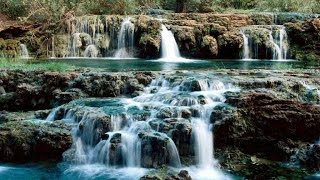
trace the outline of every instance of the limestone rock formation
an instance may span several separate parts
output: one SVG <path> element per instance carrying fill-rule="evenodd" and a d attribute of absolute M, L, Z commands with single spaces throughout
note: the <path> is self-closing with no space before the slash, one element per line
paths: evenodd
<path fill-rule="evenodd" d="M 8 162 L 26 162 L 44 160 L 61 160 L 63 152 L 67 150 L 71 147 L 72 142 L 72 138 L 69 127 L 63 124 L 58 123 L 50 124 L 38 124 L 33 122 L 23 121 L 18 121 L 14 122 L 10 122 L 4 123 L 0 125 L 1 132 L 0 133 L 0 147 L 1 161 Z"/>

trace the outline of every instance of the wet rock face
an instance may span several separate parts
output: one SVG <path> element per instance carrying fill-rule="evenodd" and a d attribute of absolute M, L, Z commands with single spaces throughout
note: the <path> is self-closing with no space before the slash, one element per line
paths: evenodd
<path fill-rule="evenodd" d="M 297 155 L 298 161 L 303 166 L 308 168 L 312 170 L 313 171 L 319 171 L 320 169 L 320 145 L 318 144 L 314 144 L 312 145 L 308 145 L 300 150 L 299 150 Z"/>
<path fill-rule="evenodd" d="M 141 166 L 147 168 L 157 168 L 164 164 L 167 164 L 169 161 L 167 151 L 167 142 L 169 140 L 158 135 L 141 134 L 140 136 L 142 136 L 141 139 Z"/>
<path fill-rule="evenodd" d="M 148 16 L 139 16 L 135 24 L 136 29 L 135 36 L 135 41 L 137 46 L 139 50 L 138 56 L 142 58 L 156 58 L 160 57 L 160 50 L 161 40 L 160 31 L 161 23 L 158 21 L 153 19 Z"/>
<path fill-rule="evenodd" d="M 202 50 L 203 54 L 202 52 L 203 57 L 209 58 L 213 58 L 217 57 L 218 53 L 218 46 L 217 41 L 214 37 L 210 36 L 206 35 L 208 36 L 203 37 L 202 44 L 201 43 Z"/>
<path fill-rule="evenodd" d="M 69 73 L 63 74 L 52 72 L 10 70 L 0 72 L 0 79 L 2 90 L 0 94 L 0 106 L 4 108 L 1 110 L 31 110 L 48 109 L 59 105 L 64 104 L 76 99 L 87 97 L 115 97 L 121 95 L 129 95 L 136 94 L 144 89 L 142 88 L 153 80 L 153 73 L 142 73 L 134 75 L 124 75 L 101 73 Z"/>
<path fill-rule="evenodd" d="M 241 35 L 238 31 L 232 31 L 234 32 L 229 32 L 225 34 L 218 36 L 218 40 L 219 52 L 219 57 L 224 58 L 228 58 L 235 59 L 239 57 L 239 53 L 241 52 L 241 48 L 243 45 L 243 39 Z"/>
<path fill-rule="evenodd" d="M 8 162 L 26 162 L 42 160 L 61 160 L 63 152 L 67 150 L 71 147 L 72 143 L 72 137 L 70 132 L 70 128 L 62 124 L 57 123 L 51 124 L 36 124 L 31 122 L 23 121 L 19 121 L 17 122 L 11 122 L 5 123 L 0 125 L 0 147 L 1 161 Z"/>
<path fill-rule="evenodd" d="M 318 121 L 320 118 L 320 107 L 301 103 L 296 101 L 279 99 L 272 95 L 265 93 L 248 92 L 241 95 L 236 95 L 228 97 L 226 102 L 233 106 L 237 107 L 237 111 L 231 116 L 220 116 L 224 117 L 215 128 L 215 147 L 222 148 L 231 145 L 239 148 L 244 152 L 251 154 L 255 154 L 261 157 L 273 160 L 285 161 L 288 160 L 293 153 L 292 147 L 297 147 L 298 142 L 302 142 L 311 143 L 318 139 L 320 135 L 319 131 L 320 125 Z"/>
<path fill-rule="evenodd" d="M 318 60 L 320 55 L 319 52 L 319 46 L 320 40 L 318 36 L 320 30 L 319 27 L 319 18 L 315 18 L 317 19 L 306 20 L 308 21 L 296 22 L 290 22 L 285 24 L 290 42 L 290 43 L 294 45 L 294 48 L 292 48 L 293 58 L 302 59 L 302 60 L 311 61 L 316 61 Z"/>
<path fill-rule="evenodd" d="M 82 120 L 80 121 L 77 135 L 81 137 L 83 142 L 88 145 L 94 146 L 102 139 L 104 134 L 108 132 L 112 129 L 110 116 L 109 116 L 104 113 L 97 110 L 95 111 L 83 114 Z"/>

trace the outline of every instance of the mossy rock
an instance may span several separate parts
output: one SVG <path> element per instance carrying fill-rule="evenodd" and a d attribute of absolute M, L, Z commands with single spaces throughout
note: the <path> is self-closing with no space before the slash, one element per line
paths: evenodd
<path fill-rule="evenodd" d="M 251 14 L 250 17 L 252 20 L 255 26 L 256 25 L 272 25 L 274 22 L 273 23 L 274 15 L 270 13 L 260 13 L 258 14 Z"/>
<path fill-rule="evenodd" d="M 204 57 L 210 58 L 214 58 L 218 56 L 218 45 L 217 40 L 213 37 L 208 35 L 204 37 L 203 38 L 201 45 L 201 53 L 202 51 L 201 55 Z"/>
<path fill-rule="evenodd" d="M 55 35 L 54 38 L 54 47 L 55 45 L 54 52 L 55 50 L 54 55 L 57 57 L 67 57 L 69 52 L 68 47 L 69 36 L 68 35 L 64 35 L 60 34 L 59 35 Z"/>
<path fill-rule="evenodd" d="M 144 33 L 141 37 L 139 41 L 140 53 L 140 57 L 147 58 L 158 58 L 160 53 L 160 49 L 161 39 L 160 35 L 154 36 L 150 34 Z"/>

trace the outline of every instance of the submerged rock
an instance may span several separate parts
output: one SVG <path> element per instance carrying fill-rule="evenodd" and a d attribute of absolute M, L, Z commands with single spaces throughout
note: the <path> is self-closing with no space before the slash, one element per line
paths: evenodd
<path fill-rule="evenodd" d="M 191 176 L 189 175 L 188 171 L 184 170 L 182 170 L 176 175 L 174 175 L 168 176 L 164 179 L 166 180 L 192 180 Z"/>

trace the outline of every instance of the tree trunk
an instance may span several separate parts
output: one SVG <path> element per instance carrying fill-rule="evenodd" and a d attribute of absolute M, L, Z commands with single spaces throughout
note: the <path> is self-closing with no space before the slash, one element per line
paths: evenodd
<path fill-rule="evenodd" d="M 187 2 L 189 0 L 176 0 L 176 12 L 178 13 L 182 13 L 187 11 L 187 6 L 186 8 Z"/>

